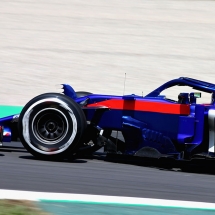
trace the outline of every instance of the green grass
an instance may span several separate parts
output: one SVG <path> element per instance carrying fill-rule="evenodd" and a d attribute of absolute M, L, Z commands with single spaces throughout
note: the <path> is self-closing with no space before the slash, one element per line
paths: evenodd
<path fill-rule="evenodd" d="M 39 208 L 37 207 L 36 203 L 29 201 L 11 200 L 0 200 L 0 215 L 51 215 L 49 214 L 44 212 Z"/>

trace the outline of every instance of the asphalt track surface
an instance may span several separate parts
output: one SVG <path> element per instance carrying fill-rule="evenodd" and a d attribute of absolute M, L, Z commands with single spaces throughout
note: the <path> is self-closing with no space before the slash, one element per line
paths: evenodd
<path fill-rule="evenodd" d="M 152 198 L 209 202 L 215 203 L 215 175 L 211 174 L 207 174 L 183 172 L 178 169 L 171 170 L 161 169 L 154 167 L 148 167 L 125 164 L 113 163 L 104 161 L 103 156 L 96 156 L 93 158 L 84 158 L 69 162 L 54 162 L 37 160 L 22 147 L 21 143 L 12 142 L 14 143 L 6 144 L 0 149 L 0 189 L 6 189 L 30 191 L 55 192 L 65 193 L 88 194 L 137 197 Z"/>

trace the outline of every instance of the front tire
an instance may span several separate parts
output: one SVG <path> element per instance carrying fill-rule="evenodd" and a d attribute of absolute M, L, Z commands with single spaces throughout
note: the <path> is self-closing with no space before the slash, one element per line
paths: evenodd
<path fill-rule="evenodd" d="M 20 139 L 23 145 L 31 154 L 40 159 L 61 159 L 66 157 L 71 156 L 75 153 L 82 138 L 86 128 L 86 121 L 85 116 L 82 110 L 77 103 L 70 98 L 64 95 L 56 93 L 47 93 L 38 96 L 29 101 L 25 106 L 20 114 L 18 123 L 19 133 Z"/>
<path fill-rule="evenodd" d="M 91 92 L 81 91 L 77 91 L 76 94 L 77 98 L 78 98 L 90 95 L 93 94 Z"/>

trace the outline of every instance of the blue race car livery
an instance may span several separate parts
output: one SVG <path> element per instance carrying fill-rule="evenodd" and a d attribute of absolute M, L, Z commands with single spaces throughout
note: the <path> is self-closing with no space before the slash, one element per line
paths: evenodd
<path fill-rule="evenodd" d="M 169 81 L 145 96 L 129 95 L 118 96 L 93 94 L 88 92 L 75 92 L 71 85 L 63 84 L 64 93 L 46 93 L 38 96 L 29 101 L 23 108 L 20 115 L 13 115 L 0 119 L 2 141 L 5 142 L 19 138 L 26 149 L 32 154 L 38 158 L 45 159 L 59 159 L 73 157 L 79 154 L 83 155 L 93 153 L 103 146 L 107 153 L 116 156 L 122 156 L 144 158 L 165 158 L 180 161 L 191 160 L 195 158 L 200 158 L 213 160 L 215 156 L 215 85 L 213 84 L 190 78 L 183 77 Z M 188 86 L 196 90 L 211 94 L 211 102 L 207 104 L 197 104 L 196 100 L 201 97 L 201 92 L 180 93 L 176 101 L 168 99 L 160 94 L 163 90 L 175 86 Z"/>

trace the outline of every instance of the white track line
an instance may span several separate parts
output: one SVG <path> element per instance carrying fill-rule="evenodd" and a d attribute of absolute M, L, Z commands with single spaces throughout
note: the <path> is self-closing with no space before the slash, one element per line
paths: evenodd
<path fill-rule="evenodd" d="M 170 207 L 189 208 L 198 209 L 202 209 L 215 210 L 215 203 L 196 202 L 188 201 L 179 201 L 173 200 L 155 199 L 144 198 L 128 197 L 108 196 L 98 195 L 94 195 L 76 194 L 56 193 L 34 192 L 26 191 L 22 191 L 8 190 L 0 189 L 0 199 L 26 200 L 37 201 L 45 200 L 52 201 L 78 202 L 91 203 L 100 203 L 111 204 L 109 203 L 117 204 L 132 205 L 145 206 L 153 206 Z"/>

